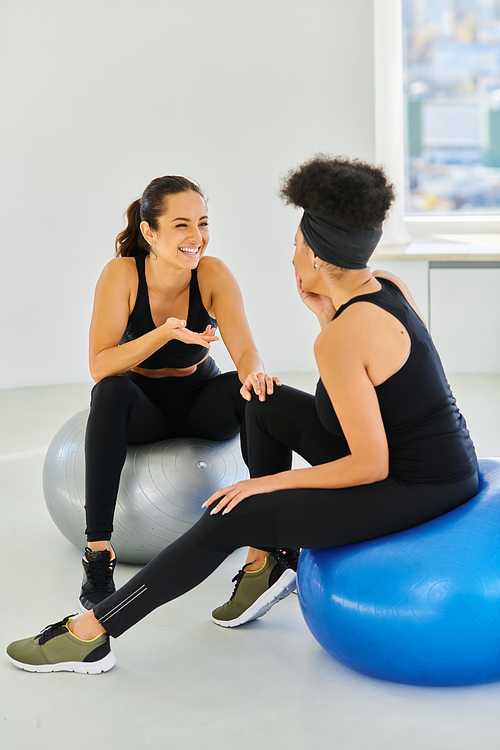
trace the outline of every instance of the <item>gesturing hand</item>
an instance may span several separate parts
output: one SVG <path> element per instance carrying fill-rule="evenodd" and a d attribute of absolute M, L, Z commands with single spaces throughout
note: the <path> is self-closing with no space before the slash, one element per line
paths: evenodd
<path fill-rule="evenodd" d="M 250 401 L 252 397 L 252 389 L 258 396 L 260 401 L 265 401 L 267 395 L 272 395 L 274 391 L 274 385 L 280 386 L 281 384 L 280 379 L 262 372 L 256 374 L 252 372 L 247 377 L 240 390 L 241 396 L 246 400 Z"/>
<path fill-rule="evenodd" d="M 222 515 L 229 513 L 236 505 L 246 498 L 255 495 L 273 491 L 272 481 L 274 477 L 268 476 L 244 480 L 215 492 L 202 506 L 203 508 L 215 505 L 211 511 L 211 516 L 222 511 Z"/>
<path fill-rule="evenodd" d="M 331 300 L 328 296 L 304 291 L 302 284 L 302 280 L 296 270 L 295 273 L 298 292 L 301 299 L 308 308 L 319 317 L 326 318 L 331 321 L 336 311 Z"/>
<path fill-rule="evenodd" d="M 203 346 L 208 349 L 210 348 L 210 343 L 219 340 L 219 338 L 215 333 L 216 329 L 208 325 L 204 331 L 200 333 L 194 332 L 186 328 L 186 321 L 171 317 L 167 319 L 164 325 L 166 327 L 173 338 L 189 344 L 198 344 Z"/>

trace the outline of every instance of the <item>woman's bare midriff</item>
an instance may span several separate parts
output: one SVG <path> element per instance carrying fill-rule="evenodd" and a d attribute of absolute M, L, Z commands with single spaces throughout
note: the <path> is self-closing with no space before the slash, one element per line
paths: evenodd
<path fill-rule="evenodd" d="M 204 362 L 208 358 L 209 354 L 208 354 L 198 363 L 186 368 L 170 368 L 150 369 L 138 367 L 131 367 L 130 370 L 146 377 L 154 379 L 168 377 L 185 377 L 191 375 L 196 371 L 198 366 Z"/>

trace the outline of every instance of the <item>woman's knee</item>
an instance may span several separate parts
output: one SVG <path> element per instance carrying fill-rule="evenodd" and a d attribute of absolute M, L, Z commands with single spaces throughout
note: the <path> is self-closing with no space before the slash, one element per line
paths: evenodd
<path fill-rule="evenodd" d="M 131 381 L 126 378 L 119 376 L 109 376 L 99 381 L 93 388 L 91 394 L 91 410 L 104 408 L 108 411 L 117 408 L 122 409 L 129 404 L 134 395 L 136 387 Z"/>
<path fill-rule="evenodd" d="M 254 498 L 247 498 L 246 504 L 255 503 L 259 508 L 249 513 L 247 508 L 238 506 L 232 511 L 224 516 L 217 514 L 211 517 L 209 508 L 193 529 L 197 529 L 198 537 L 203 540 L 200 545 L 208 549 L 226 554 L 230 554 L 241 547 L 252 546 L 259 548 L 269 547 L 271 549 L 277 549 L 276 532 L 276 526 L 279 509 L 275 508 L 259 507 L 266 504 L 261 495 Z"/>
<path fill-rule="evenodd" d="M 274 437 L 287 443 L 289 437 L 293 437 L 293 443 L 297 442 L 300 436 L 300 431 L 297 426 L 304 409 L 302 396 L 308 397 L 306 401 L 312 400 L 306 406 L 316 418 L 314 399 L 310 394 L 303 394 L 285 386 L 281 386 L 262 403 L 254 393 L 250 402 L 247 402 L 246 425 L 254 424 L 260 432 Z"/>
<path fill-rule="evenodd" d="M 316 414 L 315 400 L 313 395 L 296 389 L 286 385 L 275 386 L 273 394 L 267 396 L 265 401 L 260 401 L 256 394 L 252 394 L 252 399 L 247 404 L 247 419 L 263 413 L 275 413 L 289 417 L 304 411 Z"/>

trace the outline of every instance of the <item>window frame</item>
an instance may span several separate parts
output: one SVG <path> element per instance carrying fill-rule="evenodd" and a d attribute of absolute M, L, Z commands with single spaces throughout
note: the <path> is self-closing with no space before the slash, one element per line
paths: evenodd
<path fill-rule="evenodd" d="M 375 91 L 375 152 L 377 162 L 384 164 L 396 187 L 398 195 L 395 206 L 387 223 L 388 236 L 384 244 L 397 245 L 408 244 L 413 239 L 423 239 L 438 234 L 500 234 L 500 215 L 462 215 L 444 214 L 428 216 L 405 215 L 405 170 L 403 63 L 402 0 L 374 0 L 374 69 Z"/>

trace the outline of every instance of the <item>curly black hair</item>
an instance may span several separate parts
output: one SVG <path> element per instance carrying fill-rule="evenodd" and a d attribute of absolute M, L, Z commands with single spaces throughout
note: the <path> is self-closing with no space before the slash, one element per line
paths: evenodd
<path fill-rule="evenodd" d="M 279 193 L 286 203 L 305 209 L 310 209 L 347 227 L 358 228 L 373 228 L 382 224 L 395 197 L 394 187 L 388 180 L 382 168 L 359 160 L 342 157 L 333 157 L 319 153 L 300 166 L 289 171 Z"/>

